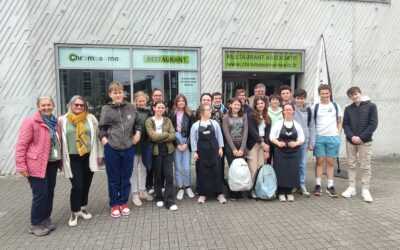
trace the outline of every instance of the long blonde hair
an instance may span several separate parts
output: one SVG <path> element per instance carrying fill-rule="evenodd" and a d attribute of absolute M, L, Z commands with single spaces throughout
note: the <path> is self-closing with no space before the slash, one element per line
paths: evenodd
<path fill-rule="evenodd" d="M 187 98 L 184 95 L 180 94 L 178 95 L 177 95 L 174 101 L 173 111 L 176 113 L 178 111 L 178 107 L 177 104 L 180 98 L 182 98 L 183 99 L 185 103 L 184 112 L 189 116 L 191 116 L 192 113 L 189 107 L 188 106 Z"/>

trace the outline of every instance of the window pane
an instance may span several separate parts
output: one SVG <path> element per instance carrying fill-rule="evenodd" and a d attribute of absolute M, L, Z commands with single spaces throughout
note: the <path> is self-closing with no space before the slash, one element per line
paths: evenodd
<path fill-rule="evenodd" d="M 108 86 L 111 81 L 116 80 L 124 85 L 125 100 L 129 102 L 131 101 L 130 88 L 130 79 L 128 70 L 121 71 L 111 70 L 91 70 L 65 69 L 61 69 L 60 72 L 61 98 L 61 109 L 63 114 L 66 113 L 66 106 L 71 97 L 75 95 L 81 95 L 88 101 L 89 112 L 93 114 L 98 118 L 100 115 L 102 105 L 108 101 Z"/>

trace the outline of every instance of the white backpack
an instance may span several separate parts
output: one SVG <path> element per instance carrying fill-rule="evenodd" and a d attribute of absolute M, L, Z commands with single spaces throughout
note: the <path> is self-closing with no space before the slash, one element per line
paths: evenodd
<path fill-rule="evenodd" d="M 229 168 L 228 178 L 229 178 L 228 182 L 229 186 L 232 191 L 246 191 L 251 189 L 253 185 L 249 168 L 246 162 L 243 158 L 238 158 L 234 159 Z"/>

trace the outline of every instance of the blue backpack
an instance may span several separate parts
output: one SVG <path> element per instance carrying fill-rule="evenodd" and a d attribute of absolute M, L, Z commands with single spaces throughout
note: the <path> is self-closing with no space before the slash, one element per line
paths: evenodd
<path fill-rule="evenodd" d="M 277 185 L 277 181 L 276 176 L 274 170 L 271 165 L 267 164 L 268 165 L 263 165 L 258 171 L 257 175 L 254 189 L 255 189 L 256 196 L 261 199 L 269 200 L 270 199 L 274 199 L 276 196 Z"/>

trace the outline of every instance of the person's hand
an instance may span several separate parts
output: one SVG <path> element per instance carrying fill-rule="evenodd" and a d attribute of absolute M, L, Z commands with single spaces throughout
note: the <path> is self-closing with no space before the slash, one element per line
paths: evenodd
<path fill-rule="evenodd" d="M 288 143 L 288 146 L 292 148 L 296 147 L 300 144 L 299 143 L 298 141 L 292 141 Z"/>
<path fill-rule="evenodd" d="M 28 171 L 24 171 L 19 173 L 24 177 L 28 178 L 29 176 L 29 175 Z"/>
<path fill-rule="evenodd" d="M 314 147 L 310 146 L 308 147 L 308 151 L 313 151 Z"/>
<path fill-rule="evenodd" d="M 263 149 L 263 151 L 269 151 L 270 150 L 270 146 L 267 144 L 263 142 L 261 145 Z"/>
<path fill-rule="evenodd" d="M 136 133 L 133 137 L 133 143 L 136 144 L 140 141 L 140 135 L 141 137 L 140 133 Z"/>
<path fill-rule="evenodd" d="M 264 154 L 264 159 L 267 160 L 271 157 L 270 156 L 269 152 L 264 151 L 263 156 Z"/>
<path fill-rule="evenodd" d="M 236 157 L 238 157 L 238 152 L 240 152 L 236 149 L 233 150 L 233 155 Z"/>
<path fill-rule="evenodd" d="M 236 157 L 242 157 L 244 152 L 242 150 L 238 150 L 237 153 Z"/>
<path fill-rule="evenodd" d="M 361 137 L 355 136 L 354 135 L 351 139 L 354 144 L 361 144 L 364 142 L 359 138 Z"/>
<path fill-rule="evenodd" d="M 103 145 L 106 145 L 108 143 L 108 139 L 105 137 L 104 136 L 101 140 Z"/>
<path fill-rule="evenodd" d="M 194 152 L 193 157 L 195 161 L 197 161 L 199 157 L 197 152 Z"/>
<path fill-rule="evenodd" d="M 221 159 L 223 155 L 223 151 L 222 148 L 220 148 L 219 147 L 218 154 Z"/>
<path fill-rule="evenodd" d="M 184 144 L 180 145 L 177 146 L 180 146 L 180 152 L 184 152 L 188 147 L 188 144 Z"/>
<path fill-rule="evenodd" d="M 104 158 L 99 158 L 101 157 L 97 158 L 97 162 L 99 166 L 102 166 L 104 163 Z"/>
<path fill-rule="evenodd" d="M 282 141 L 279 141 L 275 144 L 280 148 L 282 148 L 286 146 L 286 143 Z"/>

